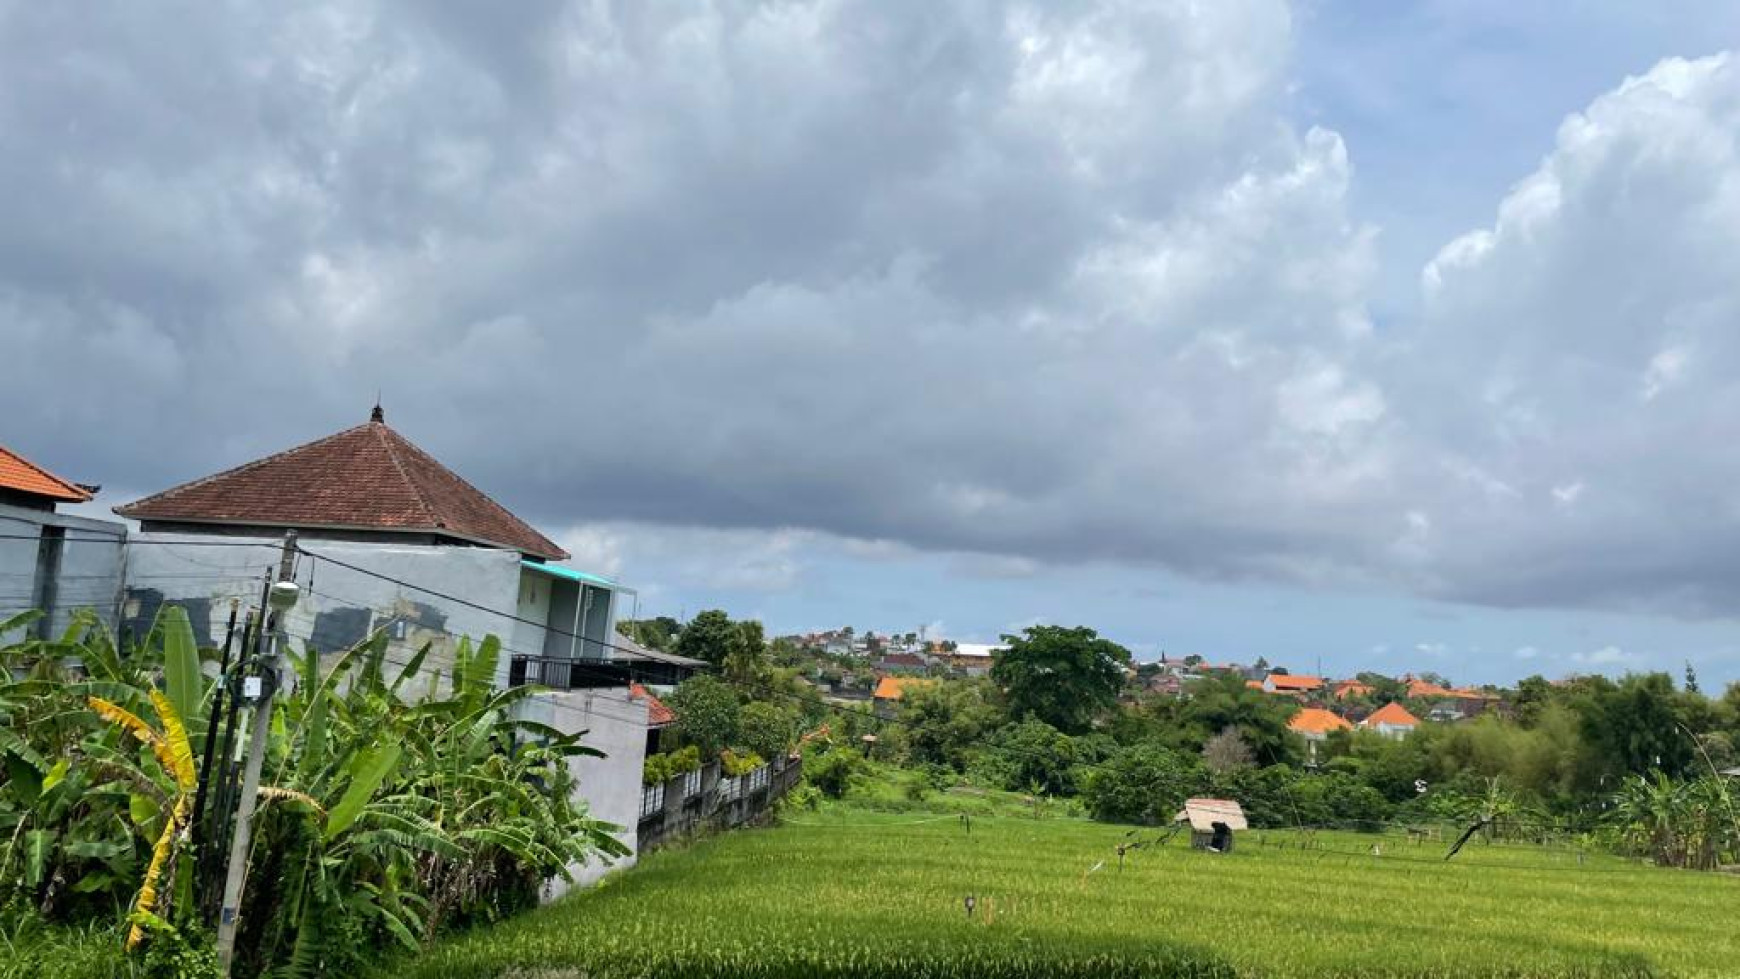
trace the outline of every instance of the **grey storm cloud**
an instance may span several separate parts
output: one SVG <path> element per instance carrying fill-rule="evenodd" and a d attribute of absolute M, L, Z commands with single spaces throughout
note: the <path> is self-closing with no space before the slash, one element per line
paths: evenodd
<path fill-rule="evenodd" d="M 1732 425 L 1735 196 L 1736 70 L 1723 60 L 1665 64 L 1568 120 L 1551 157 L 1500 204 L 1495 224 L 1450 243 L 1425 273 L 1419 322 L 1377 331 L 1366 313 L 1380 240 L 1349 205 L 1357 148 L 1290 111 L 1292 12 L 1284 2 L 814 3 L 373 4 L 122 8 L 99 17 L 53 4 L 0 4 L 0 405 L 10 440 L 45 446 L 71 476 L 147 492 L 361 420 L 379 388 L 393 424 L 534 520 L 807 531 L 1027 562 L 1109 559 L 1162 564 L 1193 576 L 1396 581 L 1422 593 L 1506 604 L 1606 602 L 1621 594 L 1695 610 L 1720 604 L 1735 576 L 1733 464 L 1711 453 Z"/>

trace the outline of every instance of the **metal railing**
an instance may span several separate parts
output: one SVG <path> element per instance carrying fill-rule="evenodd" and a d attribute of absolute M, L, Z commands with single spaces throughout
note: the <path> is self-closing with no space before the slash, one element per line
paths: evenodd
<path fill-rule="evenodd" d="M 643 787 L 643 791 L 639 816 L 642 820 L 661 814 L 663 810 L 665 797 L 665 783 L 660 783 Z"/>
<path fill-rule="evenodd" d="M 630 662 L 602 659 L 574 659 L 559 657 L 516 655 L 510 659 L 509 686 L 538 685 L 560 690 L 570 690 L 626 687 L 633 681 Z"/>

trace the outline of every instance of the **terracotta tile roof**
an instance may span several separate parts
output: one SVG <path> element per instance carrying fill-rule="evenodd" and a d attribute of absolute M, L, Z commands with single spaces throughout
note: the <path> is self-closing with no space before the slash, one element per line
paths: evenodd
<path fill-rule="evenodd" d="M 1324 684 L 1322 677 L 1301 675 L 1270 674 L 1267 679 L 1267 683 L 1273 686 L 1276 690 L 1299 691 L 1306 691 L 1320 689 Z"/>
<path fill-rule="evenodd" d="M 1399 703 L 1391 702 L 1373 713 L 1361 722 L 1361 726 L 1374 728 L 1381 724 L 1404 727 L 1417 727 L 1420 721 Z"/>
<path fill-rule="evenodd" d="M 649 691 L 641 683 L 633 683 L 630 687 L 630 697 L 646 700 L 648 707 L 648 727 L 659 727 L 668 725 L 676 721 L 676 715 L 671 709 Z"/>
<path fill-rule="evenodd" d="M 1407 686 L 1407 697 L 1412 698 L 1450 698 L 1458 696 L 1457 692 L 1438 684 L 1418 679 L 1410 679 Z"/>
<path fill-rule="evenodd" d="M 0 488 L 63 502 L 85 502 L 92 498 L 92 493 L 36 465 L 14 452 L 0 445 Z"/>
<path fill-rule="evenodd" d="M 556 560 L 568 558 L 568 553 L 387 426 L 377 411 L 368 423 L 172 489 L 114 509 L 117 514 L 134 519 L 312 528 L 385 530 L 428 533 L 516 550 L 530 556 Z"/>
<path fill-rule="evenodd" d="M 888 700 L 901 700 L 905 690 L 919 686 L 925 686 L 935 682 L 927 678 L 884 676 L 879 679 L 873 694 L 873 699 Z"/>
<path fill-rule="evenodd" d="M 1288 724 L 1289 728 L 1299 733 L 1326 733 L 1337 730 L 1351 729 L 1353 725 L 1345 719 L 1330 711 L 1318 708 L 1305 708 L 1293 715 Z"/>
<path fill-rule="evenodd" d="M 1264 689 L 1264 685 L 1262 681 L 1254 680 L 1245 680 L 1245 686 L 1251 689 L 1260 690 Z"/>
<path fill-rule="evenodd" d="M 1365 696 L 1374 692 L 1375 688 L 1367 684 L 1354 680 L 1336 682 L 1333 686 L 1333 695 L 1339 699 L 1343 699 L 1354 696 Z"/>

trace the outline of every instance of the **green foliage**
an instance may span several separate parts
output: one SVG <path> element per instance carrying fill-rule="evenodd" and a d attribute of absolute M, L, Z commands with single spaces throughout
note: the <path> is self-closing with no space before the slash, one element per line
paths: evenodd
<path fill-rule="evenodd" d="M 737 740 L 740 728 L 741 710 L 738 697 L 729 684 L 712 675 L 698 674 L 681 683 L 665 701 L 677 717 L 674 728 L 686 740 L 697 747 L 704 756 L 713 757 Z"/>
<path fill-rule="evenodd" d="M 1073 794 L 1076 789 L 1074 767 L 1078 761 L 1075 740 L 1041 720 L 1031 718 L 998 730 L 991 740 L 985 771 L 994 772 L 1001 787 L 1014 791 L 1029 791 L 1052 795 Z"/>
<path fill-rule="evenodd" d="M 1100 637 L 1091 628 L 1041 625 L 1027 628 L 1022 636 L 1003 635 L 1005 649 L 995 658 L 990 677 L 1006 694 L 1013 714 L 1018 717 L 1030 715 L 1066 733 L 1084 732 L 1096 716 L 1113 704 L 1123 683 L 1123 667 L 1131 659 L 1127 649 Z"/>
<path fill-rule="evenodd" d="M 720 666 L 742 645 L 743 633 L 724 611 L 715 609 L 703 611 L 697 615 L 683 628 L 676 638 L 674 652 L 680 655 L 703 660 Z"/>
<path fill-rule="evenodd" d="M 829 798 L 838 799 L 844 797 L 853 785 L 862 778 L 866 771 L 866 763 L 862 756 L 849 748 L 841 747 L 827 750 L 805 759 L 803 771 L 806 782 L 816 788 Z"/>
<path fill-rule="evenodd" d="M 779 758 L 789 753 L 798 736 L 799 719 L 796 711 L 788 706 L 764 701 L 755 701 L 742 706 L 735 745 L 764 758 Z"/>
<path fill-rule="evenodd" d="M 741 754 L 728 750 L 721 753 L 721 770 L 724 776 L 733 778 L 743 776 L 765 765 L 764 759 L 758 755 L 753 753 Z"/>
<path fill-rule="evenodd" d="M 910 757 L 917 763 L 943 765 L 961 771 L 967 767 L 970 754 L 981 747 L 986 736 L 1007 719 L 994 701 L 995 691 L 987 682 L 963 681 L 910 686 L 904 693 L 897 719 L 907 734 Z"/>
<path fill-rule="evenodd" d="M 656 618 L 640 620 L 622 619 L 617 622 L 617 631 L 650 649 L 670 652 L 682 628 L 681 624 L 669 616 L 661 616 Z"/>
<path fill-rule="evenodd" d="M 1141 743 L 1123 749 L 1086 774 L 1081 796 L 1094 818 L 1102 821 L 1153 825 L 1168 822 L 1206 776 L 1197 758 L 1177 753 L 1155 743 Z"/>
<path fill-rule="evenodd" d="M 276 699 L 233 973 L 239 977 L 343 974 L 389 943 L 411 950 L 446 926 L 498 918 L 534 903 L 539 884 L 577 862 L 626 852 L 572 795 L 567 759 L 595 752 L 571 736 L 516 717 L 513 707 L 535 689 L 495 690 L 499 642 L 461 643 L 454 657 L 451 691 L 409 682 L 422 666 L 421 653 L 388 682 L 383 636 L 324 662 L 311 652 L 292 659 L 298 682 Z M 101 975 L 203 975 L 211 972 L 211 940 L 192 915 L 189 852 L 196 829 L 187 818 L 204 739 L 195 738 L 211 695 L 184 612 L 170 606 L 138 647 L 121 655 L 93 619 L 80 615 L 67 635 L 51 642 L 30 640 L 0 649 L 0 750 L 7 777 L 0 785 L 0 919 L 45 916 L 57 925 L 128 918 L 141 952 L 122 958 L 120 942 L 112 942 Z M 65 671 L 68 660 L 83 663 L 83 675 Z"/>
<path fill-rule="evenodd" d="M 699 749 L 692 745 L 673 752 L 652 754 L 646 757 L 643 766 L 643 785 L 654 785 L 698 769 L 701 765 Z"/>
<path fill-rule="evenodd" d="M 1180 720 L 1189 729 L 1194 746 L 1199 749 L 1215 736 L 1232 728 L 1236 731 L 1258 766 L 1296 761 L 1298 751 L 1297 740 L 1287 728 L 1288 719 L 1297 706 L 1289 700 L 1249 688 L 1238 675 L 1226 674 L 1204 681 L 1193 688 L 1193 695 L 1184 707 Z"/>

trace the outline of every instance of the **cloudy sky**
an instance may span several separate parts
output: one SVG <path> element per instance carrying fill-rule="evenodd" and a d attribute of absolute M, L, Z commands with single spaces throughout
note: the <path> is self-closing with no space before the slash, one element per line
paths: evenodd
<path fill-rule="evenodd" d="M 1032 621 L 1091 624 L 1136 650 L 1284 661 L 1300 669 L 1436 669 L 1462 680 L 1693 664 L 1709 679 L 1740 676 L 1740 55 L 1740 8 L 1724 3 L 1377 3 L 1265 0 L 1010 3 L 873 1 L 120 5 L 106 11 L 0 0 L 0 440 L 119 502 L 360 422 L 381 390 L 390 423 L 563 542 L 581 563 L 639 586 L 643 612 L 678 614 L 720 605 L 785 631 L 844 625 L 986 639 Z"/>

